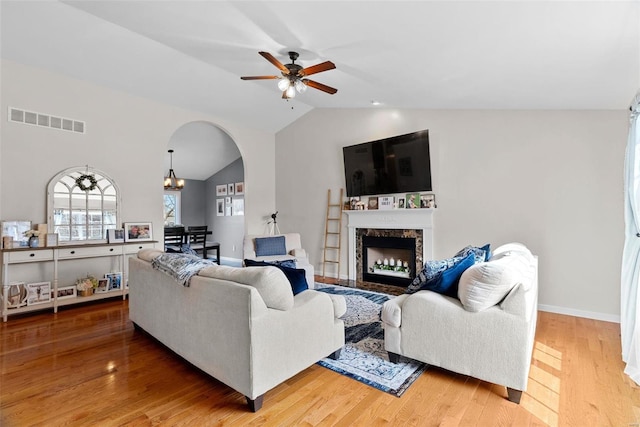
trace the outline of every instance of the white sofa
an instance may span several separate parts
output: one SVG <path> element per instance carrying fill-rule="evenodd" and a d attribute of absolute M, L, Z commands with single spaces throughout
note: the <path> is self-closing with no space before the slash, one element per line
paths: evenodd
<path fill-rule="evenodd" d="M 465 271 L 459 281 L 458 299 L 423 289 L 413 294 L 404 294 L 386 302 L 382 311 L 385 345 L 391 361 L 396 362 L 403 356 L 506 387 L 508 400 L 518 403 L 527 386 L 537 319 L 537 259 L 522 244 L 508 244 L 496 249 L 489 261 L 477 264 Z"/>
<path fill-rule="evenodd" d="M 260 235 L 245 235 L 243 245 L 243 258 L 258 261 L 270 262 L 277 261 L 293 260 L 296 264 L 296 268 L 305 270 L 305 277 L 308 283 L 309 289 L 313 289 L 315 281 L 314 276 L 314 266 L 310 264 L 307 252 L 302 247 L 300 233 L 286 233 L 274 236 Z M 278 255 L 262 256 L 256 255 L 256 245 L 255 238 L 262 238 L 277 237 L 283 235 L 285 239 L 286 253 Z"/>
<path fill-rule="evenodd" d="M 163 252 L 153 249 L 145 249 L 129 260 L 130 319 L 138 329 L 143 330 L 195 366 L 246 396 L 247 403 L 254 412 L 261 408 L 264 393 L 327 356 L 337 357 L 344 343 L 344 323 L 340 318 L 346 311 L 345 298 L 338 298 L 313 290 L 306 290 L 294 296 L 289 283 L 282 272 L 274 267 L 237 268 L 218 265 L 207 267 L 191 278 L 189 286 L 183 286 L 169 275 L 153 268 L 152 260 Z"/>

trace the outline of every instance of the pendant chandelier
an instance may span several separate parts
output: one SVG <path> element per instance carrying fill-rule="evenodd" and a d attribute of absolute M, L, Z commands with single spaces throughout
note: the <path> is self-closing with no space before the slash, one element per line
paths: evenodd
<path fill-rule="evenodd" d="M 168 174 L 164 179 L 164 190 L 172 190 L 179 191 L 183 189 L 185 184 L 184 179 L 178 179 L 175 174 L 172 164 L 172 160 L 174 149 L 169 149 L 168 151 L 170 155 L 170 168 Z"/>

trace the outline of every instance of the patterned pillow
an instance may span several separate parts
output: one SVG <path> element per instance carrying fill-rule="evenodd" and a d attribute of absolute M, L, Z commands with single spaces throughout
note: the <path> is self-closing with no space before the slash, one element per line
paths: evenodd
<path fill-rule="evenodd" d="M 273 236 L 275 237 L 255 238 L 256 256 L 260 257 L 265 256 L 282 255 L 286 255 L 286 251 L 285 236 Z"/>
<path fill-rule="evenodd" d="M 432 260 L 426 261 L 424 267 L 421 272 L 418 273 L 413 281 L 406 289 L 405 293 L 414 293 L 422 289 L 428 282 L 433 281 L 444 271 L 453 267 L 463 259 L 462 257 L 454 257 L 449 259 L 437 260 Z"/>
<path fill-rule="evenodd" d="M 487 244 L 481 247 L 467 246 L 454 255 L 454 257 L 466 257 L 470 253 L 474 253 L 475 257 L 475 263 L 483 262 L 488 261 L 491 255 L 490 248 L 490 244 Z"/>

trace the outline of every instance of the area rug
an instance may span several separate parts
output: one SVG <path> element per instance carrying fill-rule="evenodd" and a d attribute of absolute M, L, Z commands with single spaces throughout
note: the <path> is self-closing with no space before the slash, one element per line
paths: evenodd
<path fill-rule="evenodd" d="M 342 318 L 345 323 L 345 345 L 338 360 L 326 358 L 317 363 L 322 366 L 353 379 L 395 396 L 400 397 L 408 388 L 426 369 L 426 364 L 405 358 L 396 364 L 389 362 L 387 353 L 384 349 L 384 333 L 380 319 L 380 315 L 382 304 L 394 296 L 359 289 L 316 283 L 315 289 L 322 292 L 345 296 L 347 311 Z"/>

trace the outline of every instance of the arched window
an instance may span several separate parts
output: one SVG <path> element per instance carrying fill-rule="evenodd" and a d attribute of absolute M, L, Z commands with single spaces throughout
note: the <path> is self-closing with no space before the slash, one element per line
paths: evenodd
<path fill-rule="evenodd" d="M 114 181 L 102 171 L 86 166 L 69 168 L 61 172 L 50 181 L 48 187 L 48 223 L 50 227 L 49 233 L 58 233 L 58 239 L 60 243 L 106 241 L 106 230 L 119 228 L 120 218 L 120 196 L 118 188 Z"/>

